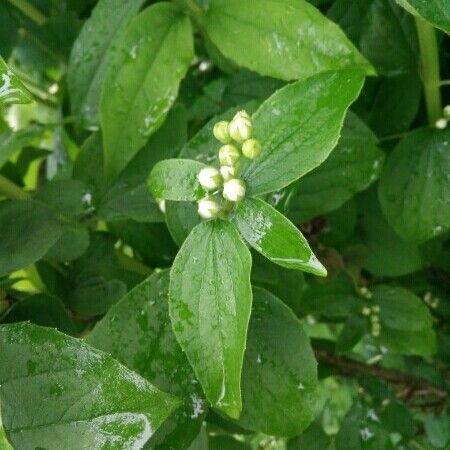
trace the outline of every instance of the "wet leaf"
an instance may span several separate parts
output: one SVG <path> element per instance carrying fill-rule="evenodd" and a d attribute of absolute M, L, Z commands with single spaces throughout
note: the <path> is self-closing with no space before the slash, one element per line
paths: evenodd
<path fill-rule="evenodd" d="M 218 220 L 201 223 L 194 228 L 182 246 L 172 266 L 170 288 L 170 313 L 175 334 L 198 378 L 209 401 L 212 405 L 231 417 L 238 417 L 242 408 L 240 386 L 241 372 L 252 299 L 250 280 L 251 256 L 233 225 L 227 221 Z"/>
<path fill-rule="evenodd" d="M 2 357 L 0 363 L 0 388 L 3 424 L 8 437 L 15 448 L 63 448 L 68 450 L 84 448 L 99 450 L 106 448 L 117 449 L 141 447 L 168 416 L 179 404 L 178 399 L 160 391 L 138 375 L 124 367 L 110 356 L 93 349 L 81 341 L 62 334 L 52 329 L 40 327 L 26 323 L 0 326 L 0 344 Z"/>
<path fill-rule="evenodd" d="M 13 104 L 26 104 L 33 101 L 33 97 L 16 74 L 9 68 L 1 56 L 0 57 L 0 107 L 2 107 Z"/>

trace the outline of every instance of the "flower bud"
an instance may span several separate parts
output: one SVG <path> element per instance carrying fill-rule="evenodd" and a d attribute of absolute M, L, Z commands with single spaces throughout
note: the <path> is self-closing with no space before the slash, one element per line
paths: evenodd
<path fill-rule="evenodd" d="M 232 166 L 224 165 L 220 167 L 220 172 L 222 176 L 222 178 L 226 181 L 236 178 L 237 174 L 238 171 L 236 166 Z"/>
<path fill-rule="evenodd" d="M 209 191 L 217 189 L 222 185 L 222 179 L 220 173 L 215 167 L 205 167 L 198 173 L 197 178 L 200 184 L 205 190 Z"/>
<path fill-rule="evenodd" d="M 214 137 L 219 141 L 225 144 L 229 143 L 231 142 L 231 138 L 228 131 L 229 122 L 225 121 L 220 121 L 215 124 L 213 130 Z"/>
<path fill-rule="evenodd" d="M 157 199 L 157 204 L 160 210 L 163 214 L 166 212 L 166 204 L 164 199 Z"/>
<path fill-rule="evenodd" d="M 223 197 L 227 200 L 233 202 L 237 202 L 242 200 L 245 196 L 246 189 L 245 184 L 241 179 L 233 179 L 229 180 L 224 183 L 223 192 Z"/>
<path fill-rule="evenodd" d="M 439 118 L 435 123 L 435 127 L 438 129 L 444 129 L 446 128 L 448 123 L 447 119 L 443 118 Z"/>
<path fill-rule="evenodd" d="M 217 201 L 209 197 L 206 197 L 198 201 L 198 213 L 202 218 L 206 219 L 210 219 L 215 218 L 219 216 L 221 212 L 221 207 Z"/>
<path fill-rule="evenodd" d="M 245 157 L 249 159 L 253 159 L 257 157 L 261 152 L 261 144 L 258 140 L 254 139 L 248 139 L 243 143 L 242 148 L 242 152 Z"/>
<path fill-rule="evenodd" d="M 228 124 L 228 131 L 231 138 L 237 142 L 241 143 L 251 138 L 253 130 L 253 128 L 251 120 L 247 113 L 241 112 L 236 114 L 232 121 Z"/>
<path fill-rule="evenodd" d="M 370 316 L 371 312 L 370 308 L 366 306 L 364 306 L 362 310 L 363 311 L 361 311 L 364 316 Z"/>
<path fill-rule="evenodd" d="M 227 144 L 227 145 L 222 146 L 219 151 L 219 160 L 222 165 L 225 165 L 232 166 L 239 160 L 241 155 L 239 150 L 235 146 L 231 144 Z"/>

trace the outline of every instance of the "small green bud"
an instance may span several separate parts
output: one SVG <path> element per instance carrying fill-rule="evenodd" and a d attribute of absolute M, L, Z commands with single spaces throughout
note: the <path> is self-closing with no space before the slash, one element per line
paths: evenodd
<path fill-rule="evenodd" d="M 381 313 L 380 312 L 380 307 L 378 305 L 374 305 L 373 307 L 372 305 L 372 311 L 377 314 Z"/>
<path fill-rule="evenodd" d="M 361 311 L 364 316 L 369 316 L 371 312 L 370 308 L 366 306 L 364 306 L 362 310 L 363 311 Z"/>
<path fill-rule="evenodd" d="M 239 150 L 235 146 L 231 144 L 227 144 L 227 145 L 222 146 L 219 151 L 219 160 L 222 165 L 225 165 L 232 166 L 237 162 L 238 162 L 241 156 L 241 154 Z"/>
<path fill-rule="evenodd" d="M 228 124 L 228 131 L 231 138 L 236 142 L 241 143 L 251 138 L 253 130 L 252 122 L 250 118 L 246 112 L 243 111 L 236 114 L 232 121 Z"/>
<path fill-rule="evenodd" d="M 229 143 L 231 142 L 231 138 L 228 131 L 229 122 L 225 121 L 220 121 L 215 124 L 213 130 L 214 137 L 219 141 L 225 144 Z"/>
<path fill-rule="evenodd" d="M 246 188 L 245 184 L 243 180 L 234 178 L 234 179 L 229 180 L 224 183 L 223 192 L 223 197 L 227 200 L 233 202 L 238 202 L 242 200 L 245 196 Z"/>
<path fill-rule="evenodd" d="M 222 176 L 222 178 L 226 181 L 236 178 L 238 170 L 237 166 L 232 166 L 224 165 L 220 167 L 220 172 Z"/>
<path fill-rule="evenodd" d="M 202 218 L 207 219 L 217 218 L 221 212 L 221 208 L 218 202 L 212 198 L 206 197 L 198 201 L 198 213 Z"/>
<path fill-rule="evenodd" d="M 245 157 L 249 159 L 253 159 L 257 157 L 258 157 L 261 152 L 262 146 L 261 148 L 261 144 L 258 140 L 254 139 L 248 139 L 243 143 L 242 148 L 242 152 Z"/>
<path fill-rule="evenodd" d="M 370 319 L 373 324 L 378 323 L 379 323 L 379 316 L 374 314 L 370 316 Z"/>
<path fill-rule="evenodd" d="M 205 167 L 198 173 L 197 178 L 200 184 L 206 191 L 210 191 L 218 189 L 222 184 L 222 178 L 220 174 L 219 170 L 214 167 Z"/>

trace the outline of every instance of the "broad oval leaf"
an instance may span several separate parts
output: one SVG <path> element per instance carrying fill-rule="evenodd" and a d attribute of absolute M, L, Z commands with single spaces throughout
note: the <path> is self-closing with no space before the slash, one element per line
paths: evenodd
<path fill-rule="evenodd" d="M 254 302 L 242 375 L 242 389 L 243 409 L 238 424 L 244 428 L 276 436 L 293 436 L 302 432 L 314 420 L 317 397 L 317 364 L 308 339 L 299 321 L 288 307 L 283 304 L 279 299 L 263 289 L 254 288 Z"/>
<path fill-rule="evenodd" d="M 148 179 L 148 186 L 155 199 L 162 199 L 176 201 L 194 201 L 199 199 L 204 193 L 203 189 L 198 181 L 197 176 L 201 170 L 205 165 L 197 161 L 185 159 L 169 159 L 158 162 L 153 168 Z"/>
<path fill-rule="evenodd" d="M 261 155 L 242 168 L 242 176 L 247 181 L 249 194 L 258 195 L 275 191 L 284 187 L 306 174 L 324 161 L 337 143 L 347 109 L 359 94 L 364 80 L 363 74 L 358 71 L 345 70 L 337 72 L 326 72 L 289 85 L 281 89 L 264 102 L 254 115 L 254 135 L 262 144 L 263 149 Z"/>
<path fill-rule="evenodd" d="M 139 149 L 163 122 L 165 117 L 175 100 L 180 82 L 193 60 L 193 41 L 190 20 L 173 5 L 167 2 L 162 2 L 149 7 L 132 20 L 117 50 L 121 57 L 116 60 L 108 73 L 102 93 L 101 104 L 101 120 L 105 157 L 105 170 L 107 178 L 112 179 L 120 172 Z"/>
<path fill-rule="evenodd" d="M 251 255 L 233 225 L 227 221 L 218 220 L 203 222 L 195 227 L 182 246 L 172 266 L 170 285 L 170 313 L 174 332 L 189 361 L 192 366 L 208 400 L 212 405 L 231 417 L 238 418 L 242 407 L 240 387 L 241 373 L 251 307 L 252 295 L 250 283 Z"/>
<path fill-rule="evenodd" d="M 49 249 L 54 245 L 61 236 L 63 232 L 63 228 L 50 209 L 45 204 L 31 200 L 13 200 L 0 202 L 0 276 L 32 264 L 44 256 Z"/>
<path fill-rule="evenodd" d="M 261 74 L 288 80 L 305 78 L 318 72 L 353 67 L 357 67 L 368 73 L 373 73 L 372 67 L 347 38 L 340 28 L 321 14 L 317 9 L 304 0 L 259 0 L 257 9 L 253 0 L 211 0 L 204 18 L 204 23 L 208 36 L 223 54 L 243 66 Z"/>
<path fill-rule="evenodd" d="M 349 112 L 346 118 L 340 139 L 336 147 L 324 163 L 298 181 L 297 193 L 290 199 L 289 208 L 289 217 L 299 223 L 305 222 L 316 216 L 327 213 L 338 208 L 358 192 L 364 190 L 379 177 L 384 159 L 384 154 L 376 145 L 377 141 L 376 137 L 366 125 L 354 114 Z"/>
<path fill-rule="evenodd" d="M 387 159 L 385 168 L 380 179 L 379 190 L 379 198 L 383 213 L 396 232 L 405 240 L 420 243 L 442 234 L 450 229 L 450 130 L 436 130 L 424 128 L 410 133 L 400 142 Z"/>
<path fill-rule="evenodd" d="M 450 34 L 450 5 L 447 0 L 397 0 L 397 3 L 404 7 L 409 12 L 424 19 L 436 27 L 444 31 L 448 34 Z"/>
<path fill-rule="evenodd" d="M 301 270 L 321 276 L 326 276 L 327 271 L 311 250 L 307 241 L 298 229 L 291 222 L 275 209 L 260 199 L 248 198 L 238 204 L 236 209 L 232 216 L 232 220 L 245 240 L 256 250 L 273 262 L 287 268 Z"/>
<path fill-rule="evenodd" d="M 62 334 L 53 329 L 41 327 L 25 323 L 0 326 L 0 389 L 3 425 L 10 440 L 15 448 L 63 448 L 69 450 L 87 448 L 95 450 L 109 449 L 141 448 L 159 426 L 179 404 L 178 399 L 160 391 L 138 375 L 124 367 L 110 356 L 96 350 L 79 340 Z"/>
<path fill-rule="evenodd" d="M 94 347 L 109 353 L 116 359 L 148 380 L 158 388 L 184 399 L 183 405 L 151 438 L 147 446 L 153 449 L 171 449 L 186 448 L 198 433 L 207 410 L 202 392 L 191 368 L 173 333 L 169 315 L 168 295 L 169 291 L 169 271 L 164 271 L 152 275 L 132 290 L 113 306 L 87 337 L 87 342 Z"/>
<path fill-rule="evenodd" d="M 126 28 L 132 18 L 137 13 L 145 0 L 100 0 L 94 8 L 90 17 L 85 23 L 72 48 L 68 70 L 68 83 L 72 112 L 82 120 L 82 124 L 87 127 L 98 126 L 99 121 L 98 114 L 101 90 L 108 68 L 113 60 L 118 46 L 124 36 Z"/>
<path fill-rule="evenodd" d="M 22 82 L 7 65 L 0 55 L 0 107 L 12 104 L 24 104 L 32 102 L 33 98 Z"/>

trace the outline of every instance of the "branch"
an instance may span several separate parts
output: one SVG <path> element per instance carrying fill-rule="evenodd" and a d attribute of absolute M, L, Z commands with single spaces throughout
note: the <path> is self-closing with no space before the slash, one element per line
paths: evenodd
<path fill-rule="evenodd" d="M 346 357 L 339 357 L 321 349 L 315 349 L 315 353 L 316 357 L 319 362 L 333 366 L 340 375 L 353 378 L 365 375 L 369 375 L 383 380 L 391 384 L 405 388 L 399 396 L 406 401 L 414 396 L 421 397 L 432 395 L 438 400 L 430 404 L 418 406 L 436 406 L 441 404 L 447 400 L 448 392 L 439 386 L 423 378 L 392 369 L 386 368 L 376 365 L 370 365 L 350 359 Z"/>

